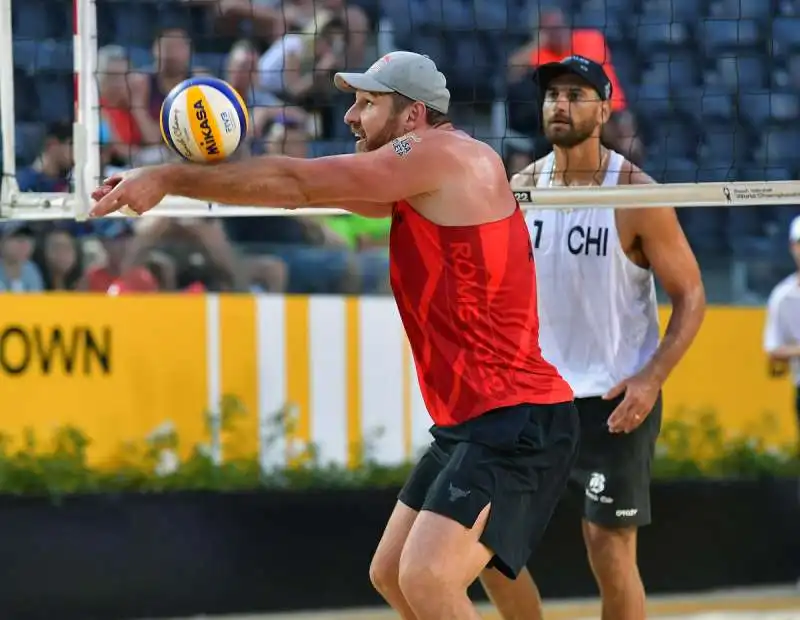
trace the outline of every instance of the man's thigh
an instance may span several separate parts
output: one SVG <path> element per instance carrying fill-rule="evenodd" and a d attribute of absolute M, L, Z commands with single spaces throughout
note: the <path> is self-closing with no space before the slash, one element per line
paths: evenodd
<path fill-rule="evenodd" d="M 481 441 L 457 442 L 431 485 L 421 510 L 435 513 L 459 524 L 461 531 L 475 531 L 475 525 L 488 505 L 489 510 L 478 534 L 478 541 L 492 552 L 489 563 L 508 576 L 515 577 L 524 565 L 541 537 L 565 487 L 575 458 L 578 438 L 578 415 L 571 402 L 557 405 L 538 406 L 524 405 L 517 411 L 506 411 L 499 415 L 527 416 L 525 424 L 520 426 L 520 431 L 508 445 L 492 445 L 488 428 Z"/>
<path fill-rule="evenodd" d="M 610 433 L 607 426 L 608 418 L 620 400 L 606 401 L 600 398 L 577 399 L 576 403 L 579 413 L 581 425 L 581 438 L 578 458 L 570 479 L 570 488 L 583 497 L 584 519 L 606 528 L 647 526 L 651 521 L 650 488 L 652 463 L 655 452 L 655 445 L 661 428 L 662 402 L 660 395 L 654 408 L 642 424 L 633 433 L 623 434 Z"/>

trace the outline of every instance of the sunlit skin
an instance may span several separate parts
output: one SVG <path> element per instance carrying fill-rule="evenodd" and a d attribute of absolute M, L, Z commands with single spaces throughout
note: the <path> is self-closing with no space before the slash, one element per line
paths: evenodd
<path fill-rule="evenodd" d="M 425 116 L 425 105 L 416 101 L 399 112 L 394 109 L 392 96 L 385 94 L 377 94 L 358 91 L 354 102 L 345 115 L 344 120 L 357 138 L 356 147 L 357 152 L 374 151 L 411 130 L 415 124 L 415 120 Z"/>
<path fill-rule="evenodd" d="M 604 123 L 610 114 L 610 107 L 608 102 L 601 100 L 597 92 L 578 76 L 564 75 L 552 80 L 545 94 L 543 106 L 544 131 L 547 138 L 553 145 L 565 148 L 571 148 L 593 137 L 599 138 Z"/>
<path fill-rule="evenodd" d="M 795 261 L 798 271 L 800 271 L 800 242 L 792 243 L 790 247 L 791 253 Z"/>

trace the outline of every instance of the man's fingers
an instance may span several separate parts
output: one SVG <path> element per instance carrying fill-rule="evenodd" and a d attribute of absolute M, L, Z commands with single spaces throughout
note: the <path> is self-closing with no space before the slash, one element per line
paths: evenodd
<path fill-rule="evenodd" d="M 123 180 L 124 176 L 121 174 L 115 174 L 103 180 L 103 185 L 106 186 L 106 185 L 112 188 L 115 187 Z"/>
<path fill-rule="evenodd" d="M 91 195 L 93 200 L 98 201 L 110 192 L 113 188 L 108 185 L 102 185 L 94 190 Z"/>
<path fill-rule="evenodd" d="M 120 208 L 126 205 L 122 199 L 122 193 L 116 188 L 108 192 L 97 201 L 90 213 L 91 217 L 101 217 L 116 211 Z"/>

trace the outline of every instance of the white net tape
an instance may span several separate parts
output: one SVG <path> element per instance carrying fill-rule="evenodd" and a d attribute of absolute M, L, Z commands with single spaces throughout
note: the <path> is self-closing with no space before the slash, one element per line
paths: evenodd
<path fill-rule="evenodd" d="M 3 181 L 0 199 L 0 219 L 84 219 L 90 206 L 89 194 L 100 174 L 99 149 L 93 136 L 99 135 L 99 102 L 96 79 L 97 67 L 97 24 L 95 0 L 75 0 L 76 34 L 73 41 L 75 69 L 78 84 L 77 117 L 74 129 L 75 170 L 73 176 L 73 194 L 53 194 L 20 192 L 15 180 L 14 75 L 11 0 L 0 0 L 0 108 L 2 112 L 3 154 Z M 520 187 L 515 193 L 523 208 L 556 209 L 577 209 L 604 206 L 619 208 L 680 207 L 720 207 L 800 204 L 800 181 L 772 181 L 766 182 L 693 183 L 638 186 L 540 189 Z M 173 217 L 238 216 L 283 216 L 289 214 L 343 214 L 339 209 L 284 209 L 242 206 L 226 206 L 176 197 L 168 197 L 151 215 Z"/>

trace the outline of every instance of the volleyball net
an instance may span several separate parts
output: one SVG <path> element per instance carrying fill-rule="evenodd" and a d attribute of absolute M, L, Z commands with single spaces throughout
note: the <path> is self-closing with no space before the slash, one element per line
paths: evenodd
<path fill-rule="evenodd" d="M 531 57 L 568 36 L 576 53 L 587 53 L 579 45 L 603 55 L 618 84 L 615 117 L 627 119 L 616 143 L 629 147 L 661 185 L 641 187 L 547 189 L 519 188 L 518 201 L 538 208 L 641 207 L 742 207 L 794 205 L 800 203 L 798 133 L 800 65 L 800 3 L 788 1 L 779 5 L 761 0 L 579 0 L 546 6 L 519 0 L 398 0 L 394 2 L 325 0 L 320 13 L 302 16 L 303 7 L 314 2 L 283 0 L 290 10 L 279 10 L 280 2 L 226 2 L 170 0 L 0 0 L 0 110 L 3 176 L 0 217 L 6 219 L 86 218 L 90 204 L 89 194 L 113 161 L 109 124 L 128 125 L 124 138 L 139 154 L 123 160 L 123 167 L 152 162 L 159 145 L 137 146 L 146 132 L 130 112 L 110 116 L 102 93 L 121 69 L 131 75 L 154 65 L 155 38 L 169 29 L 191 38 L 192 65 L 230 81 L 232 53 L 253 51 L 240 40 L 255 41 L 256 56 L 247 85 L 254 105 L 273 84 L 264 56 L 291 53 L 298 36 L 311 37 L 315 44 L 299 43 L 301 70 L 320 71 L 313 65 L 336 53 L 336 24 L 343 29 L 348 46 L 356 43 L 350 28 L 353 10 L 362 12 L 370 31 L 364 38 L 364 64 L 392 48 L 410 49 L 433 56 L 453 87 L 455 115 L 468 108 L 470 120 L 484 114 L 486 126 L 473 132 L 503 152 L 536 154 L 538 125 L 537 101 L 524 76 Z M 19 171 L 36 159 L 48 121 L 71 120 L 74 163 L 69 187 L 48 193 L 20 184 Z M 178 217 L 299 214 L 302 210 L 231 207 L 169 196 L 153 214 Z M 266 114 L 257 140 L 264 139 L 301 104 L 288 102 L 286 114 Z M 341 132 L 327 127 L 324 138 L 346 150 Z M 234 34 L 216 35 L 220 21 L 235 22 Z M 320 123 L 317 113 L 293 124 Z M 267 95 L 272 107 L 284 95 L 273 91 Z M 323 107 L 326 95 L 315 93 L 313 105 Z M 134 106 L 133 93 L 114 105 Z M 273 40 L 264 32 L 271 18 Z M 342 124 L 335 113 L 326 123 Z"/>

